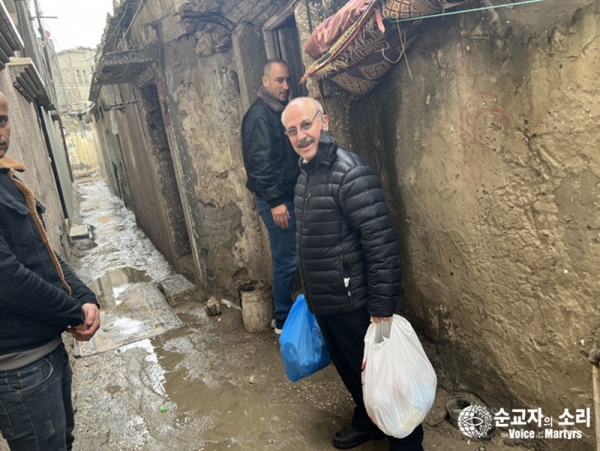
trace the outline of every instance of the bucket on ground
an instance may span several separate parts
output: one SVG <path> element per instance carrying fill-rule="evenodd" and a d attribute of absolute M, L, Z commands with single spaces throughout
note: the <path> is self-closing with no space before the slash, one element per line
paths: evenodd
<path fill-rule="evenodd" d="M 244 326 L 247 331 L 253 333 L 270 331 L 273 315 L 273 297 L 270 283 L 265 280 L 251 280 L 240 284 L 237 288 L 240 298 L 240 303 L 242 310 L 242 317 Z"/>
<path fill-rule="evenodd" d="M 465 399 L 458 397 L 453 397 L 447 402 L 446 407 L 450 418 L 450 422 L 456 429 L 460 429 L 458 420 L 461 412 L 467 407 L 471 406 L 471 402 Z"/>

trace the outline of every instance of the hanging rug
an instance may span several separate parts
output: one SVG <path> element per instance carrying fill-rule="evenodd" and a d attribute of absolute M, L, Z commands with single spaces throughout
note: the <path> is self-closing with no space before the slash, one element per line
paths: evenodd
<path fill-rule="evenodd" d="M 319 49 L 323 47 L 323 41 L 319 44 L 315 40 L 331 38 L 332 32 L 326 32 L 322 27 L 337 25 L 334 34 L 340 34 L 339 25 L 342 21 L 348 27 L 334 43 L 310 66 L 300 82 L 304 82 L 308 77 L 329 78 L 356 97 L 362 97 L 373 89 L 392 66 L 399 61 L 406 50 L 418 35 L 421 29 L 421 20 L 402 25 L 396 21 L 401 19 L 414 18 L 435 13 L 464 2 L 463 0 L 458 2 L 427 0 L 372 0 L 366 7 L 364 1 L 353 0 L 347 4 L 362 11 L 355 23 L 349 24 L 347 18 L 357 15 L 343 9 L 336 14 L 343 13 L 343 20 L 333 20 L 335 14 L 314 30 L 307 44 L 312 49 Z"/>

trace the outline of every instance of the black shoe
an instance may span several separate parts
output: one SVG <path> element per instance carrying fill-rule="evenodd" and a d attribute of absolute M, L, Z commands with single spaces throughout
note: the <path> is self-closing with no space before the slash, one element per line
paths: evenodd
<path fill-rule="evenodd" d="M 361 431 L 356 429 L 350 425 L 335 433 L 332 442 L 333 446 L 339 449 L 348 449 L 353 448 L 367 441 L 383 439 L 385 436 L 380 430 L 370 431 Z"/>

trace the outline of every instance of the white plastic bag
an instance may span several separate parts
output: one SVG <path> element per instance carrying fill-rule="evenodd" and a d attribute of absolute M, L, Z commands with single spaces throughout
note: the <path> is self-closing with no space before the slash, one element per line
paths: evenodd
<path fill-rule="evenodd" d="M 365 347 L 362 377 L 364 402 L 370 418 L 385 434 L 398 438 L 405 438 L 422 422 L 431 408 L 435 398 L 437 381 L 434 369 L 428 359 L 419 340 L 410 323 L 405 318 L 394 314 L 392 322 L 371 323 L 365 337 Z"/>

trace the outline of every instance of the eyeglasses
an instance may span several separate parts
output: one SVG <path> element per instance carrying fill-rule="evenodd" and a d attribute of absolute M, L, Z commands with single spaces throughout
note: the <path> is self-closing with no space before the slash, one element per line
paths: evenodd
<path fill-rule="evenodd" d="M 311 120 L 304 120 L 297 129 L 296 127 L 292 127 L 286 130 L 285 133 L 287 136 L 291 138 L 296 136 L 298 132 L 299 127 L 300 130 L 304 131 L 308 131 L 313 125 L 313 123 L 317 115 L 321 113 L 320 111 L 317 111 L 314 116 Z"/>

